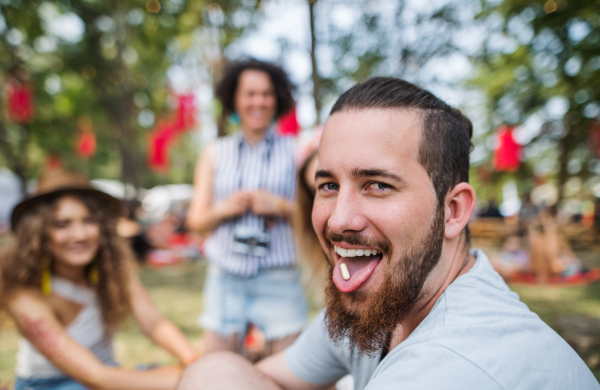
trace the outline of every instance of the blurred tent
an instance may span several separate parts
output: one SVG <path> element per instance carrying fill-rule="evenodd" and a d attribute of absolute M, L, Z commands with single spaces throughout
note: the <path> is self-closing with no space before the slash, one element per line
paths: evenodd
<path fill-rule="evenodd" d="M 149 215 L 151 219 L 160 219 L 176 205 L 187 204 L 190 200 L 193 194 L 193 186 L 189 184 L 173 184 L 171 185 L 164 185 L 154 187 L 148 190 L 142 200 L 142 206 Z"/>
<path fill-rule="evenodd" d="M 130 199 L 135 195 L 136 189 L 130 184 L 125 184 L 119 180 L 101 179 L 92 179 L 91 182 L 92 186 L 99 190 L 104 192 L 116 198 L 121 200 Z M 143 189 L 138 189 L 140 192 L 140 196 L 146 190 Z"/>

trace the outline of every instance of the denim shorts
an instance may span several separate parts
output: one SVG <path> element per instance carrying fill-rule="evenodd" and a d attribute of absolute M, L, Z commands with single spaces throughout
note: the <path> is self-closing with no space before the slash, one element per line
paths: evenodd
<path fill-rule="evenodd" d="M 15 390 L 86 390 L 86 388 L 81 384 L 68 377 L 46 378 L 29 378 L 25 379 L 17 377 L 15 384 Z"/>
<path fill-rule="evenodd" d="M 263 269 L 253 276 L 248 278 L 235 275 L 221 269 L 217 266 L 210 265 L 207 272 L 204 288 L 204 310 L 198 321 L 201 326 L 224 337 L 234 334 L 245 334 L 247 324 L 251 322 L 263 331 L 267 340 L 277 339 L 299 333 L 307 322 L 307 305 L 300 279 L 300 270 L 295 267 Z"/>

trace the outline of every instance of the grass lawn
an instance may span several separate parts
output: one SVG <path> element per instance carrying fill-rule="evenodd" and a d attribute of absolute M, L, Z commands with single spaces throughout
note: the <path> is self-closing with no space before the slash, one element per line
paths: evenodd
<path fill-rule="evenodd" d="M 145 268 L 140 271 L 141 279 L 149 290 L 157 305 L 167 317 L 180 327 L 196 348 L 199 348 L 201 330 L 196 324 L 196 319 L 202 308 L 201 294 L 205 267 L 205 262 L 185 264 L 157 269 Z M 564 288 L 537 286 L 510 286 L 513 290 L 519 294 L 524 302 L 546 322 L 551 326 L 562 332 L 557 326 L 557 319 L 566 316 L 582 316 L 600 319 L 600 282 L 587 286 Z M 139 364 L 152 363 L 160 363 L 167 364 L 176 362 L 168 354 L 154 345 L 145 337 L 134 323 L 129 323 L 116 337 L 116 358 L 124 367 L 134 367 Z M 19 336 L 12 322 L 4 315 L 0 315 L 0 386 L 10 386 L 14 379 L 15 358 L 17 350 Z M 584 358 L 593 366 L 597 366 L 600 359 L 600 349 L 596 351 L 592 346 Z M 600 379 L 600 369 L 595 369 L 596 376 Z"/>

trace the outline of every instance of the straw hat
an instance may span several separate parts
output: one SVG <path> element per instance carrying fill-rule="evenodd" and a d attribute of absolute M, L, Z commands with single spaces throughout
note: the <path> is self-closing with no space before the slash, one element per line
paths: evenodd
<path fill-rule="evenodd" d="M 22 201 L 14 207 L 11 216 L 11 227 L 14 233 L 21 218 L 30 210 L 38 204 L 44 202 L 54 199 L 59 195 L 64 195 L 72 193 L 83 193 L 91 195 L 97 198 L 100 202 L 106 206 L 106 212 L 113 214 L 115 218 L 120 215 L 122 208 L 120 201 L 113 197 L 101 191 L 94 189 L 90 184 L 89 180 L 83 175 L 65 169 L 61 167 L 54 167 L 44 171 L 38 180 L 36 192 L 34 195 Z"/>

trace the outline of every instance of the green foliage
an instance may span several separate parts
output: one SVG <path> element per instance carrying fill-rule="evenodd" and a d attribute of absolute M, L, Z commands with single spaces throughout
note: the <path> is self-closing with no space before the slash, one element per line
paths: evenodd
<path fill-rule="evenodd" d="M 428 73 L 422 70 L 434 59 L 440 59 L 455 53 L 460 49 L 454 44 L 454 33 L 461 28 L 462 22 L 459 14 L 461 3 L 457 1 L 448 1 L 441 3 L 423 5 L 402 0 L 396 1 L 350 0 L 351 1 L 319 0 L 314 2 L 315 50 L 318 78 L 314 83 L 317 90 L 315 100 L 322 102 L 324 107 L 334 102 L 340 94 L 355 84 L 373 76 L 390 76 L 401 77 L 413 82 L 431 81 Z M 291 42 L 282 41 L 283 51 L 291 47 Z"/>
<path fill-rule="evenodd" d="M 587 179 L 598 174 L 595 156 L 586 145 L 589 129 L 600 113 L 600 1 L 572 0 L 541 1 L 537 0 L 504 0 L 500 2 L 482 1 L 479 19 L 488 31 L 482 52 L 476 57 L 477 73 L 470 83 L 483 91 L 491 114 L 488 121 L 489 131 L 502 123 L 521 124 L 535 117 L 542 123 L 539 133 L 528 137 L 529 143 L 524 151 L 527 159 L 521 173 L 527 171 L 557 182 L 562 193 L 562 187 L 569 177 L 576 176 Z M 563 112 L 557 107 L 557 103 L 566 108 Z"/>
<path fill-rule="evenodd" d="M 252 7 L 235 1 L 163 0 L 157 2 L 142 0 L 30 0 L 26 1 L 8 0 L 0 3 L 0 15 L 7 26 L 0 30 L 0 83 L 7 83 L 12 77 L 31 84 L 35 95 L 36 115 L 33 123 L 20 126 L 10 123 L 6 114 L 0 121 L 0 146 L 4 152 L 3 162 L 24 178 L 36 176 L 44 156 L 31 160 L 35 150 L 47 155 L 56 155 L 73 168 L 82 170 L 94 177 L 120 178 L 136 185 L 147 185 L 157 181 L 150 173 L 139 175 L 145 170 L 147 137 L 154 125 L 146 123 L 144 128 L 137 120 L 141 110 L 150 110 L 156 119 L 169 116 L 172 109 L 168 104 L 169 88 L 166 73 L 169 67 L 181 59 L 194 43 L 194 35 L 205 26 L 220 31 L 218 45 L 225 45 L 237 37 L 252 22 L 235 24 L 230 14 L 252 11 Z M 83 161 L 75 155 L 75 145 L 82 124 L 91 121 L 97 137 L 97 152 L 89 161 Z M 161 10 L 153 9 L 158 3 Z"/>

